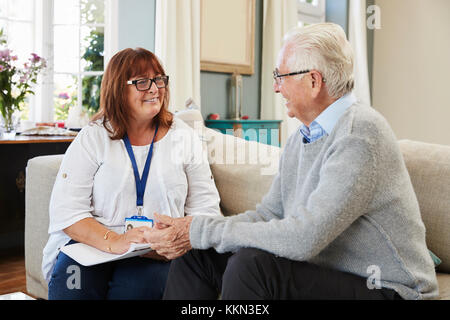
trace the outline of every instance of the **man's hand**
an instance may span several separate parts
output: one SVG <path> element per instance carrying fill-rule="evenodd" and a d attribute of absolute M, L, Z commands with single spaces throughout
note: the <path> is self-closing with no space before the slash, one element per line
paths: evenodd
<path fill-rule="evenodd" d="M 190 243 L 189 232 L 192 216 L 189 216 L 181 218 L 173 218 L 168 216 L 155 213 L 156 224 L 154 228 L 145 231 L 144 236 L 145 240 L 150 243 L 151 247 L 160 255 L 165 257 L 170 260 L 177 258 L 184 254 L 192 248 Z"/>

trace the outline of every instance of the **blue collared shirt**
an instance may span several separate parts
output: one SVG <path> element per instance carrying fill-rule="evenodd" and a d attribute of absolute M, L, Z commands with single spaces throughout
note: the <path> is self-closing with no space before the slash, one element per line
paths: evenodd
<path fill-rule="evenodd" d="M 339 119 L 351 105 L 353 105 L 357 100 L 353 93 L 348 93 L 337 100 L 329 106 L 313 121 L 311 123 L 309 127 L 303 124 L 300 127 L 300 131 L 304 139 L 305 143 L 310 143 L 315 141 L 319 139 L 326 134 L 330 134 Z"/>

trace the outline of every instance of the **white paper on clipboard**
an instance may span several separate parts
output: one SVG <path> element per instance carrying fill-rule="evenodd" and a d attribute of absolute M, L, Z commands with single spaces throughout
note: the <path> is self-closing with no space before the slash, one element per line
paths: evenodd
<path fill-rule="evenodd" d="M 79 263 L 84 266 L 90 266 L 99 264 L 128 258 L 143 255 L 151 251 L 150 244 L 131 244 L 129 249 L 126 253 L 122 254 L 113 254 L 102 251 L 95 248 L 91 246 L 81 243 L 74 243 L 76 244 L 67 245 L 61 249 L 61 251 Z"/>

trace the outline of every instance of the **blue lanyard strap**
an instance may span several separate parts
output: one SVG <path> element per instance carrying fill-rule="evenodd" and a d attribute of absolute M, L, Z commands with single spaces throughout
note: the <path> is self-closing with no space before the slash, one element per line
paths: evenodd
<path fill-rule="evenodd" d="M 149 171 L 153 150 L 154 141 L 158 130 L 158 124 L 156 124 L 155 132 L 150 147 L 145 164 L 144 169 L 142 176 L 142 179 L 140 179 L 136 160 L 132 148 L 132 146 L 126 133 L 123 139 L 124 143 L 132 164 L 135 178 L 136 190 L 137 197 L 136 204 L 139 207 L 143 206 L 143 202 L 144 194 L 148 177 Z"/>

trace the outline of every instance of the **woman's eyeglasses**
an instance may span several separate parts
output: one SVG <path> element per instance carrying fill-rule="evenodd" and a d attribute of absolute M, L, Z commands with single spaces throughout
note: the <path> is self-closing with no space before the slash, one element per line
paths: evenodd
<path fill-rule="evenodd" d="M 163 75 L 165 76 L 158 76 L 152 79 L 148 78 L 149 79 L 144 79 L 128 80 L 127 83 L 129 85 L 133 84 L 135 85 L 137 90 L 140 91 L 146 91 L 150 89 L 152 85 L 153 81 L 158 89 L 164 88 L 168 85 L 169 76 Z"/>

